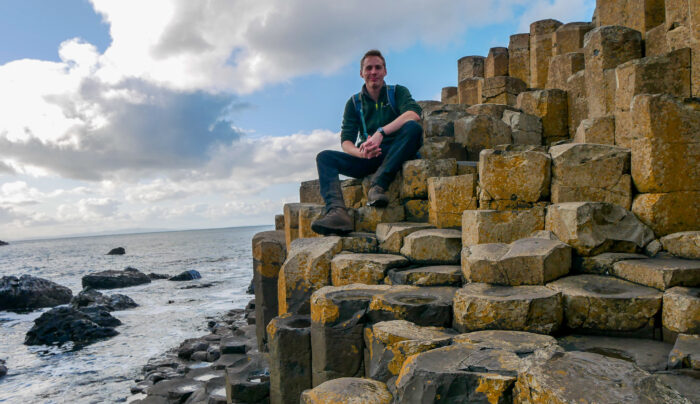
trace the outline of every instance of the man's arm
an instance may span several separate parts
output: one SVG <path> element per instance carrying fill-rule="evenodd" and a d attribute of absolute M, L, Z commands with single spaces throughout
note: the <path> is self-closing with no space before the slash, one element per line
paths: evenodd
<path fill-rule="evenodd" d="M 382 127 L 384 131 L 387 135 L 398 131 L 406 122 L 411 121 L 420 122 L 420 117 L 416 112 L 409 110 L 400 115 L 390 123 Z M 383 139 L 383 135 L 377 131 L 362 144 L 359 150 L 370 157 L 375 157 L 381 154 L 380 146 Z M 345 150 L 344 145 L 343 148 Z"/>
<path fill-rule="evenodd" d="M 363 158 L 368 158 L 365 152 L 362 151 L 361 148 L 356 147 L 354 143 L 350 140 L 346 140 L 341 143 L 341 147 L 345 153 L 349 154 L 356 157 Z"/>

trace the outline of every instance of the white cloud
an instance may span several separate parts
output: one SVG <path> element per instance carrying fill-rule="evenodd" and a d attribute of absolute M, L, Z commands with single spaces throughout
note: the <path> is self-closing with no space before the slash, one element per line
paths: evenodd
<path fill-rule="evenodd" d="M 595 1 L 589 0 L 536 0 L 529 2 L 527 10 L 520 16 L 519 32 L 530 32 L 530 24 L 536 21 L 544 19 L 555 19 L 564 23 L 582 21 L 590 21 L 592 17 Z M 581 14 L 586 15 L 585 19 L 581 20 Z"/>

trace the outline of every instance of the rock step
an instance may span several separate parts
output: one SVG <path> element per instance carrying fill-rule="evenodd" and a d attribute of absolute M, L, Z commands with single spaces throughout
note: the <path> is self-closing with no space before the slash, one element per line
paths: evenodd
<path fill-rule="evenodd" d="M 361 403 L 372 404 L 391 404 L 393 397 L 384 383 L 368 379 L 344 377 L 327 381 L 319 385 L 312 389 L 304 391 L 300 399 L 301 404 L 324 404 L 328 403 L 347 404 Z"/>
<path fill-rule="evenodd" d="M 382 284 L 388 270 L 392 268 L 407 266 L 409 263 L 408 259 L 400 255 L 386 254 L 349 253 L 343 253 L 335 256 L 331 262 L 331 277 L 333 286 L 341 286 L 356 283 L 371 285 Z"/>
<path fill-rule="evenodd" d="M 388 271 L 387 276 L 384 281 L 385 284 L 394 285 L 434 286 L 450 286 L 461 287 L 463 282 L 461 267 L 457 265 L 439 265 L 437 266 L 428 266 L 406 269 L 393 269 Z"/>

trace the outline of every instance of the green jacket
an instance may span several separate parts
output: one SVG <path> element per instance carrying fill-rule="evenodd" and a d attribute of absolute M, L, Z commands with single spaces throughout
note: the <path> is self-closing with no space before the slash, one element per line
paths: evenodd
<path fill-rule="evenodd" d="M 414 111 L 420 116 L 422 111 L 420 107 L 412 97 L 408 89 L 400 85 L 396 85 L 395 96 L 396 106 L 399 112 L 395 114 L 389 104 L 386 85 L 382 87 L 378 101 L 375 103 L 369 95 L 364 84 L 363 84 L 361 95 L 363 110 L 368 136 L 371 136 L 380 127 L 386 125 L 394 120 L 400 115 L 408 111 Z M 341 129 L 341 144 L 347 140 L 355 143 L 358 133 L 362 131 L 362 126 L 351 96 L 345 107 Z"/>

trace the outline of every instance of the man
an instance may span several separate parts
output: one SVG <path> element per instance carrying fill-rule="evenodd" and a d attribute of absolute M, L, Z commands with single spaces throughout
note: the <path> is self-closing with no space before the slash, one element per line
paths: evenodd
<path fill-rule="evenodd" d="M 344 234 L 352 231 L 354 227 L 352 220 L 346 210 L 339 181 L 339 174 L 357 178 L 361 178 L 374 173 L 368 195 L 369 206 L 383 207 L 388 204 L 388 198 L 385 193 L 396 174 L 406 160 L 414 159 L 422 143 L 422 128 L 419 124 L 421 109 L 411 96 L 407 88 L 400 86 L 388 87 L 383 80 L 387 73 L 385 59 L 378 50 L 370 50 L 362 57 L 360 75 L 365 82 L 359 95 L 354 96 L 346 103 L 341 130 L 341 145 L 343 152 L 327 150 L 320 152 L 316 158 L 320 184 L 320 191 L 326 206 L 325 217 L 312 222 L 312 230 L 320 234 Z"/>

